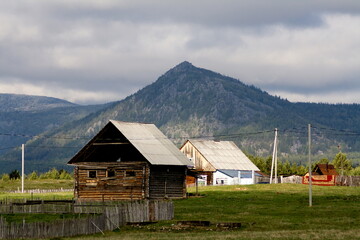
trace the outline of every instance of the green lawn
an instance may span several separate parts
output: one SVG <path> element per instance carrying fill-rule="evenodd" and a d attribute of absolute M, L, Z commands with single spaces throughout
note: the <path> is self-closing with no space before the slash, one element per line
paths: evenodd
<path fill-rule="evenodd" d="M 40 199 L 47 200 L 64 199 L 68 200 L 73 198 L 73 191 L 66 192 L 62 192 L 42 193 L 41 194 L 37 193 L 10 193 L 9 191 L 21 190 L 21 180 L 10 180 L 6 181 L 0 180 L 0 201 L 4 201 L 6 199 Z M 24 190 L 36 189 L 40 189 L 44 190 L 49 189 L 73 189 L 74 184 L 74 180 L 64 180 L 42 179 L 37 180 L 25 180 L 24 185 Z"/>
<path fill-rule="evenodd" d="M 48 179 L 28 180 L 26 179 L 24 182 L 24 188 L 25 190 L 36 189 L 71 189 L 74 187 L 74 180 L 60 180 Z M 4 192 L 11 191 L 21 190 L 22 184 L 20 179 L 16 179 L 18 180 L 11 180 L 3 181 L 5 180 L 0 180 L 0 192 Z"/>
<path fill-rule="evenodd" d="M 90 236 L 75 237 L 65 239 L 142 239 L 224 239 L 360 239 L 360 188 L 352 187 L 327 187 L 313 186 L 313 206 L 309 208 L 308 195 L 308 186 L 292 184 L 258 184 L 260 185 L 204 187 L 200 188 L 201 196 L 175 201 L 175 219 L 145 226 L 135 227 L 126 226 L 117 231 Z M 183 220 L 194 220 L 209 221 L 213 223 L 226 222 L 241 222 L 243 226 L 239 229 L 219 229 L 213 226 L 181 229 L 177 226 L 177 222 Z M 194 188 L 188 190 L 193 192 Z"/>
<path fill-rule="evenodd" d="M 123 227 L 120 231 L 108 233 L 104 236 L 100 235 L 83 237 L 80 239 L 97 239 L 106 237 L 108 239 L 216 239 L 360 239 L 360 188 L 350 187 L 327 187 L 313 186 L 313 206 L 309 208 L 308 189 L 307 185 L 283 184 L 273 185 L 226 186 L 200 188 L 201 197 L 196 197 L 175 201 L 175 220 L 142 227 Z M 243 226 L 239 229 L 231 230 L 218 229 L 209 227 L 180 229 L 176 227 L 176 222 L 182 220 L 207 220 L 214 223 L 221 222 L 241 222 Z"/>

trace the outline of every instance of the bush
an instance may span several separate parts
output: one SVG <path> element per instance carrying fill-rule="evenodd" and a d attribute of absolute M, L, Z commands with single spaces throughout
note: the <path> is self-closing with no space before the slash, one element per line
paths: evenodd
<path fill-rule="evenodd" d="M 27 179 L 31 180 L 35 180 L 39 178 L 39 177 L 36 171 L 34 171 L 28 175 L 27 178 Z"/>
<path fill-rule="evenodd" d="M 354 168 L 349 171 L 349 175 L 352 176 L 360 176 L 360 167 L 355 167 L 357 168 Z"/>
<path fill-rule="evenodd" d="M 1 178 L 1 180 L 5 181 L 9 181 L 10 179 L 10 178 L 9 174 L 3 174 Z"/>
<path fill-rule="evenodd" d="M 72 179 L 72 178 L 71 174 L 67 172 L 68 171 L 62 169 L 62 170 L 59 171 L 60 175 L 60 176 L 59 178 L 64 180 L 68 180 Z"/>
<path fill-rule="evenodd" d="M 60 174 L 58 170 L 56 168 L 52 168 L 52 169 L 45 173 L 41 174 L 39 178 L 42 179 L 58 179 L 60 178 Z"/>

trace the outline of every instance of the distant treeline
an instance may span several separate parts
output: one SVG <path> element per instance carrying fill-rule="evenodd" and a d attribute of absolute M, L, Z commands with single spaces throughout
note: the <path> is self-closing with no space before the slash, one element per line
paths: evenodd
<path fill-rule="evenodd" d="M 360 166 L 354 167 L 352 166 L 352 162 L 348 159 L 346 153 L 338 152 L 332 161 L 327 158 L 323 158 L 319 160 L 312 163 L 312 168 L 313 170 L 316 164 L 333 164 L 339 175 L 352 176 L 360 176 Z M 308 171 L 308 165 L 303 165 L 295 163 L 291 163 L 287 160 L 284 162 L 278 159 L 278 166 L 277 164 L 278 173 L 276 174 L 285 176 L 296 175 L 305 175 Z M 271 169 L 272 159 L 272 155 L 266 158 L 257 156 L 253 156 L 249 154 L 247 154 L 250 160 L 259 168 L 262 173 L 270 175 Z"/>
<path fill-rule="evenodd" d="M 63 169 L 58 170 L 55 168 L 53 168 L 48 171 L 44 173 L 39 173 L 36 171 L 34 171 L 27 175 L 25 175 L 25 178 L 29 180 L 46 179 L 62 179 L 60 180 L 69 179 L 73 179 L 73 178 L 72 174 Z M 18 170 L 14 170 L 7 174 L 7 173 L 1 175 L 1 179 L 4 181 L 11 180 L 19 179 L 21 178 L 21 174 Z"/>

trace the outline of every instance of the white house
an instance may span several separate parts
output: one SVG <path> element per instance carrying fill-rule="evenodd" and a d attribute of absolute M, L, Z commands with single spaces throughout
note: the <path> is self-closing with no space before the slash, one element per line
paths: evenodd
<path fill-rule="evenodd" d="M 255 183 L 255 176 L 257 175 L 256 171 L 260 171 L 254 163 L 238 148 L 234 142 L 230 141 L 199 140 L 187 140 L 180 149 L 193 163 L 198 177 L 201 181 L 202 184 L 213 185 L 249 184 Z"/>

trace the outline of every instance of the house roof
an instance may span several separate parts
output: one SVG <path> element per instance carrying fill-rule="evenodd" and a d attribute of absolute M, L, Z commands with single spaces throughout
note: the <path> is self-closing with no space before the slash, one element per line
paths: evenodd
<path fill-rule="evenodd" d="M 335 165 L 329 164 L 317 164 L 314 169 L 314 172 L 321 175 L 338 175 L 336 170 L 334 166 Z"/>
<path fill-rule="evenodd" d="M 238 148 L 234 142 L 230 141 L 224 141 L 202 140 L 188 140 L 203 156 L 206 160 L 212 164 L 216 169 L 249 170 L 260 171 L 256 165 Z"/>
<path fill-rule="evenodd" d="M 129 122 L 125 122 L 110 120 L 108 124 L 103 129 L 103 130 L 111 125 L 115 127 L 113 131 L 117 131 L 122 134 L 126 141 L 124 144 L 129 144 L 136 148 L 136 149 L 151 165 L 173 165 L 188 166 L 193 165 L 186 157 L 154 124 L 149 124 Z M 91 152 L 90 148 L 94 146 L 99 138 L 101 130 L 87 145 L 67 163 L 72 164 L 79 162 L 82 162 L 82 155 L 85 156 L 87 151 Z M 120 141 L 116 144 L 123 144 Z M 110 143 L 115 144 L 117 143 Z"/>

